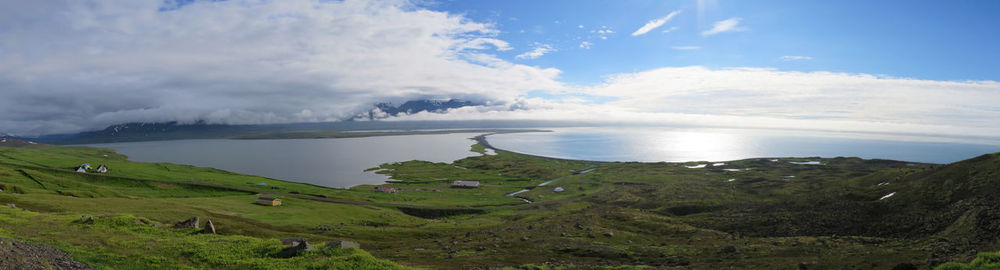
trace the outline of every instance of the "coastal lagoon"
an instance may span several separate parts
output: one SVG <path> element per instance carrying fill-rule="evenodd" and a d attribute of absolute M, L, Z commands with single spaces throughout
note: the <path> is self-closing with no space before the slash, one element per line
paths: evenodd
<path fill-rule="evenodd" d="M 230 140 L 224 139 L 157 141 L 99 144 L 91 144 L 86 146 L 110 148 L 128 156 L 131 161 L 166 162 L 216 168 L 246 174 L 331 187 L 347 187 L 363 184 L 383 184 L 388 176 L 363 171 L 384 163 L 414 160 L 423 160 L 435 162 L 449 162 L 466 157 L 481 155 L 469 150 L 474 141 L 469 138 L 479 135 L 472 133 L 455 133 L 451 134 L 384 136 L 353 138 L 316 139 L 248 140 Z"/>
<path fill-rule="evenodd" d="M 493 147 L 520 153 L 569 159 L 604 161 L 680 162 L 689 161 L 721 161 L 765 157 L 851 157 L 874 158 L 933 163 L 948 163 L 975 157 L 987 153 L 1000 152 L 1000 141 L 996 140 L 905 136 L 895 135 L 771 130 L 668 128 L 565 128 L 547 132 L 498 134 L 486 137 Z"/>

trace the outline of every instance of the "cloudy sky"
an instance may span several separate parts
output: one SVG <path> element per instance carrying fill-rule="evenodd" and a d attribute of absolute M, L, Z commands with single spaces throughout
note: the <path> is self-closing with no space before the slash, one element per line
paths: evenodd
<path fill-rule="evenodd" d="M 44 1 L 0 1 L 0 132 L 30 135 L 85 131 L 125 122 L 197 121 L 237 124 L 337 121 L 371 109 L 376 102 L 456 98 L 480 102 L 486 105 L 456 109 L 443 114 L 420 113 L 391 120 L 466 120 L 471 119 L 578 120 L 620 123 L 782 128 L 996 137 L 1000 132 L 1000 25 L 1000 1 L 828 1 L 600 1 L 278 1 L 48 0 Z"/>

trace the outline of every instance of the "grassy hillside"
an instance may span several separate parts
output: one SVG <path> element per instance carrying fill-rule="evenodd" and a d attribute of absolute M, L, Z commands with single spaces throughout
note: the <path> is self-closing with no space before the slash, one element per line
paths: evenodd
<path fill-rule="evenodd" d="M 447 163 L 415 161 L 386 164 L 372 170 L 392 176 L 399 193 L 374 193 L 371 186 L 334 189 L 177 164 L 132 162 L 107 149 L 22 144 L 15 147 L 0 146 L 0 203 L 13 203 L 16 208 L 0 207 L 0 236 L 53 246 L 90 265 L 108 269 L 201 268 L 285 269 L 289 268 L 382 269 L 417 267 L 440 269 L 500 268 L 604 268 L 635 267 L 715 269 L 721 268 L 770 269 L 890 268 L 909 265 L 928 269 L 948 261 L 972 261 L 980 251 L 998 250 L 997 192 L 1000 158 L 996 153 L 949 165 L 938 165 L 851 158 L 790 158 L 738 160 L 719 164 L 704 162 L 674 163 L 588 162 L 539 158 L 502 151 Z M 362 249 L 321 249 L 290 258 L 278 255 L 285 247 L 276 239 L 299 236 L 320 247 L 326 241 L 349 240 L 361 243 Z M 219 234 L 199 234 L 200 229 L 170 229 L 171 224 L 195 216 L 213 221 Z M 68 171 L 83 162 L 108 165 L 112 171 L 106 174 L 84 174 Z M 451 180 L 474 180 L 482 182 L 481 189 L 449 189 Z M 270 207 L 252 204 L 259 195 L 283 198 L 284 206 Z M 528 188 L 514 198 L 504 194 Z M 480 144 L 471 149 L 485 151 Z"/>

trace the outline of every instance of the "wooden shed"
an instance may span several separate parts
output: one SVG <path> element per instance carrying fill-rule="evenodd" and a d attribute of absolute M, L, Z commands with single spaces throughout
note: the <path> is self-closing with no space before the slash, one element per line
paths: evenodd
<path fill-rule="evenodd" d="M 280 206 L 282 203 L 281 199 L 264 197 L 258 197 L 256 201 L 257 204 L 269 206 Z"/>

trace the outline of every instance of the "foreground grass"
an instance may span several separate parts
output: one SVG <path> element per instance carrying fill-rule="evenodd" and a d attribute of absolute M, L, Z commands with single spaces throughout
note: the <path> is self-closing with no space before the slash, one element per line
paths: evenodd
<path fill-rule="evenodd" d="M 5 237 L 12 237 L 54 246 L 65 250 L 75 259 L 96 267 L 110 269 L 407 269 L 397 264 L 375 258 L 363 250 L 355 249 L 323 248 L 290 258 L 282 258 L 278 255 L 285 247 L 276 239 L 264 239 L 247 236 L 200 234 L 197 229 L 176 230 L 158 228 L 153 221 L 129 215 L 96 217 L 92 222 L 88 222 L 76 215 L 35 213 L 18 209 L 0 208 L 0 221 L 5 227 L 0 233 Z M 15 230 L 9 226 L 19 226 Z"/>

